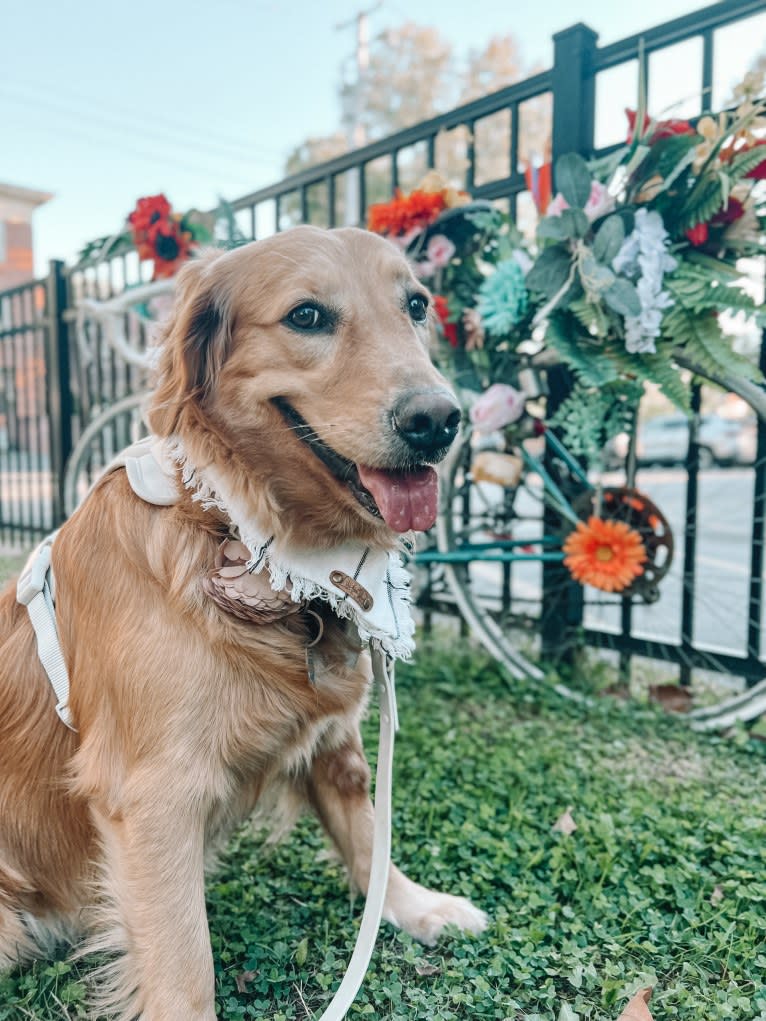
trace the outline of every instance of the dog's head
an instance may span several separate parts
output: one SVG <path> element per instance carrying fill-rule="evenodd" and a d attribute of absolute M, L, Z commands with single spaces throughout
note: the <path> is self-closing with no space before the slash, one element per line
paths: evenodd
<path fill-rule="evenodd" d="M 195 463 L 226 470 L 249 501 L 256 518 L 268 517 L 270 527 L 324 545 L 353 537 L 386 545 L 394 533 L 429 528 L 436 515 L 436 478 L 432 466 L 444 457 L 457 431 L 460 415 L 455 397 L 428 357 L 429 295 L 391 242 L 361 230 L 300 227 L 224 254 L 210 253 L 189 264 L 179 277 L 175 310 L 166 330 L 158 387 L 150 411 L 150 425 L 160 436 L 180 436 Z"/>

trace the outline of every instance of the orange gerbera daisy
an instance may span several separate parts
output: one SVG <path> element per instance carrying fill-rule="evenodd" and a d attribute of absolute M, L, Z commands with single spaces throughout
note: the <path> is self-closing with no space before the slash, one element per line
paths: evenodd
<path fill-rule="evenodd" d="M 639 533 L 622 521 L 604 520 L 591 515 L 587 523 L 579 522 L 576 529 L 567 538 L 562 548 L 567 555 L 563 562 L 576 580 L 608 592 L 618 593 L 624 591 L 635 579 L 643 574 L 643 565 L 647 559 L 646 549 Z"/>

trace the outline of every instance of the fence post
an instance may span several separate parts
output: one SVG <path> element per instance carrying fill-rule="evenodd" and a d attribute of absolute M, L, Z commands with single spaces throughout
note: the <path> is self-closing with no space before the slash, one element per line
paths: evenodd
<path fill-rule="evenodd" d="M 68 303 L 67 285 L 64 262 L 53 259 L 49 264 L 47 287 L 48 317 L 46 360 L 46 378 L 52 482 L 52 525 L 57 526 L 64 520 L 64 507 L 63 488 L 65 467 L 72 449 L 72 401 L 70 371 L 69 327 L 63 316 Z"/>
<path fill-rule="evenodd" d="M 594 142 L 595 98 L 594 58 L 598 34 L 581 22 L 554 35 L 554 63 L 552 71 L 553 111 L 552 136 L 552 156 L 554 163 L 558 157 L 568 152 L 577 152 L 586 156 L 592 153 Z M 543 564 L 541 624 L 541 651 L 544 658 L 560 658 L 571 650 L 573 634 L 583 625 L 583 589 L 572 581 L 568 571 L 561 563 L 547 563 Z M 562 366 L 549 370 L 549 394 L 547 402 L 547 417 L 552 416 L 571 390 L 572 380 L 570 371 Z M 546 505 L 543 518 L 544 532 L 553 535 L 562 530 L 561 517 Z M 558 467 L 547 444 L 544 461 L 547 471 L 555 478 L 559 476 Z"/>

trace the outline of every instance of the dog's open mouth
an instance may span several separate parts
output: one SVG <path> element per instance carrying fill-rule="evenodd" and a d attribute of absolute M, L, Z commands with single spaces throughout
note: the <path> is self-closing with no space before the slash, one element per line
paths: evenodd
<path fill-rule="evenodd" d="M 363 508 L 374 516 L 382 518 L 392 530 L 402 533 L 412 530 L 425 531 L 435 524 L 438 502 L 438 482 L 436 472 L 431 466 L 421 465 L 411 469 L 381 469 L 356 464 L 340 454 L 318 437 L 313 429 L 284 398 L 274 398 L 273 402 L 290 426 L 295 435 L 311 449 L 314 454 L 337 479 L 346 485 Z"/>

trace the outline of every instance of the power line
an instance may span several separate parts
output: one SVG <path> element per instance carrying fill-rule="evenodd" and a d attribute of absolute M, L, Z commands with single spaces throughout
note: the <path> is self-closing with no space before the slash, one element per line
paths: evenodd
<path fill-rule="evenodd" d="M 69 102 L 67 110 L 79 117 L 103 120 L 107 117 L 110 122 L 132 122 L 138 126 L 129 130 L 146 134 L 146 118 L 120 107 L 101 107 L 102 113 L 98 112 L 98 107 L 94 108 L 93 98 L 70 89 L 68 96 L 58 85 L 49 87 L 12 80 L 0 76 L 0 89 L 27 93 L 26 101 L 37 103 L 47 102 L 50 95 L 54 94 Z M 245 143 L 232 137 L 205 131 L 203 140 L 199 135 L 199 122 L 188 128 L 188 122 L 180 118 L 171 118 L 157 114 L 152 110 L 151 122 L 159 127 L 165 125 L 186 144 L 194 144 L 198 147 L 217 151 L 221 148 L 236 150 L 239 154 L 231 153 L 231 158 L 252 158 L 252 152 L 268 156 L 281 156 L 281 152 L 252 143 Z M 72 108 L 71 99 L 78 104 L 87 103 L 87 110 L 83 110 L 81 105 Z M 44 98 L 34 95 L 35 92 L 43 92 Z M 160 137 L 167 138 L 167 132 Z"/>
<path fill-rule="evenodd" d="M 246 163 L 252 166 L 263 166 L 263 160 L 244 157 L 236 157 L 217 149 L 185 139 L 178 143 L 174 142 L 165 135 L 150 131 L 127 129 L 118 122 L 96 115 L 84 115 L 62 105 L 41 100 L 24 99 L 5 93 L 0 88 L 0 97 L 4 95 L 7 100 L 23 108 L 48 110 L 60 117 L 62 114 L 76 124 L 80 125 L 87 121 L 98 126 L 99 132 L 119 133 L 123 138 L 126 134 L 139 140 L 157 141 L 169 144 L 175 148 L 196 149 L 204 154 L 231 162 L 233 160 L 240 163 Z"/>
<path fill-rule="evenodd" d="M 202 166 L 198 163 L 191 165 L 161 154 L 132 146 L 127 146 L 109 138 L 99 138 L 98 145 L 114 149 L 125 155 L 136 156 L 154 163 L 179 169 L 189 174 L 206 175 L 211 177 L 226 178 L 231 182 L 237 182 L 237 187 L 252 190 L 253 184 L 252 178 L 247 180 L 238 174 L 233 175 L 220 167 L 215 168 Z M 86 130 L 79 130 L 75 127 L 54 122 L 45 129 L 52 133 L 67 137 L 77 137 L 93 144 L 94 140 L 93 135 Z M 29 119 L 22 116 L 21 121 L 25 127 L 31 127 Z M 10 116 L 14 116 L 13 111 Z"/>

